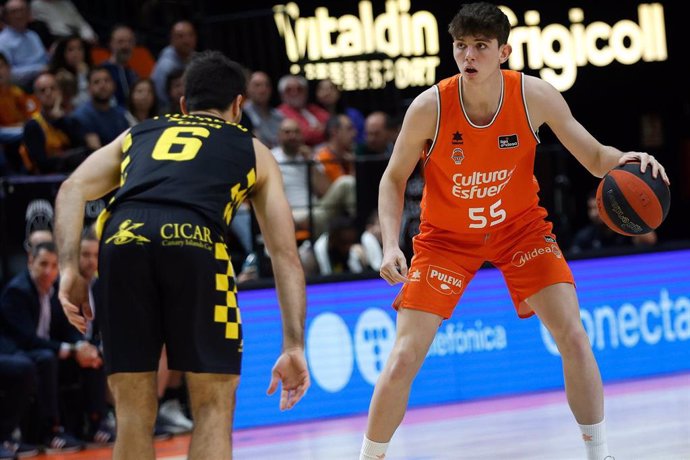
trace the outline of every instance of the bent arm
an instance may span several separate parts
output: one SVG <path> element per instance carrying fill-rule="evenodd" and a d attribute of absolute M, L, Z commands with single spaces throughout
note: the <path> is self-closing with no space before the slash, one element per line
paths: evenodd
<path fill-rule="evenodd" d="M 574 118 L 568 105 L 560 92 L 548 83 L 535 77 L 525 76 L 525 88 L 527 101 L 532 123 L 535 128 L 545 123 L 549 126 L 562 144 L 586 169 L 596 177 L 602 177 L 618 164 L 623 154 L 619 149 L 602 144 L 593 136 Z"/>
<path fill-rule="evenodd" d="M 263 144 L 255 140 L 254 145 L 257 162 L 257 180 L 251 200 L 271 259 L 281 312 L 283 327 L 283 350 L 297 347 L 304 348 L 304 330 L 306 307 L 305 282 L 304 275 L 297 251 L 292 213 L 284 193 L 281 174 L 277 164 L 271 153 Z"/>
<path fill-rule="evenodd" d="M 87 201 L 99 198 L 116 188 L 119 184 L 120 176 L 120 164 L 122 153 L 122 142 L 128 131 L 125 131 L 109 144 L 101 148 L 89 156 L 62 184 L 56 198 L 56 207 L 55 230 L 61 272 L 68 267 L 78 274 L 79 244 L 84 216 L 84 208 Z"/>

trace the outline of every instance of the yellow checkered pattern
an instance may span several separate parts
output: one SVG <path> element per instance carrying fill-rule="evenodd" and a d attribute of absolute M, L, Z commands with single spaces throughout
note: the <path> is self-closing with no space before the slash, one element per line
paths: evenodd
<path fill-rule="evenodd" d="M 227 262 L 227 268 L 225 273 L 217 273 L 215 282 L 216 290 L 224 294 L 224 305 L 215 305 L 214 316 L 214 322 L 225 323 L 225 339 L 239 339 L 239 326 L 241 322 L 240 312 L 238 307 L 236 294 L 237 290 L 234 274 L 233 267 L 225 244 L 216 242 L 214 251 L 216 260 Z"/>

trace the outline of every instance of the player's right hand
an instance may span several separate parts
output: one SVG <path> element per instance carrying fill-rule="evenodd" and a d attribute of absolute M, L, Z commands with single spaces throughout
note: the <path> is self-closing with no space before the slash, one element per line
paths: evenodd
<path fill-rule="evenodd" d="M 391 285 L 408 282 L 407 274 L 408 270 L 406 259 L 399 247 L 388 250 L 384 250 L 382 264 L 380 270 L 380 276 Z"/>
<path fill-rule="evenodd" d="M 310 385 L 310 377 L 309 372 L 304 354 L 304 348 L 295 348 L 285 349 L 278 359 L 273 367 L 269 386 L 266 393 L 271 396 L 277 389 L 280 382 L 282 386 L 279 405 L 281 411 L 290 409 L 295 406 L 305 394 Z"/>
<path fill-rule="evenodd" d="M 87 320 L 93 318 L 92 311 L 88 301 L 88 282 L 75 271 L 71 269 L 67 269 L 60 273 L 60 283 L 58 296 L 63 308 L 64 313 L 71 324 L 79 330 L 82 334 L 86 332 Z"/>

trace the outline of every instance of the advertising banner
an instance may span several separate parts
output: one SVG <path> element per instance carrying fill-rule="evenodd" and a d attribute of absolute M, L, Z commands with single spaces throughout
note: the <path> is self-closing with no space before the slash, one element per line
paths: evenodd
<path fill-rule="evenodd" d="M 280 351 L 281 325 L 275 291 L 270 289 L 241 292 L 239 297 L 245 331 L 244 358 L 235 425 L 239 428 L 366 413 L 373 388 L 395 340 L 395 311 L 389 306 L 400 288 L 375 279 L 309 286 L 306 343 L 312 386 L 307 395 L 292 411 L 279 413 L 277 396 L 266 397 L 271 368 Z M 574 261 L 571 265 L 577 283 L 582 319 L 606 383 L 690 370 L 690 249 L 657 253 Z M 477 274 L 458 305 L 453 316 L 441 325 L 423 366 L 413 386 L 409 407 L 466 401 L 564 388 L 561 363 L 555 343 L 536 317 L 522 320 L 517 317 L 501 274 L 496 269 L 483 269 Z"/>

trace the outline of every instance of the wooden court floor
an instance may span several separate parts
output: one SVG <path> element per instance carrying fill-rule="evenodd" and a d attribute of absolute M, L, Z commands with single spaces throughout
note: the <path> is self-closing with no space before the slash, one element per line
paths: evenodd
<path fill-rule="evenodd" d="M 563 392 L 550 392 L 522 396 L 408 410 L 404 423 L 393 438 L 387 460 L 472 460 L 495 459 L 522 460 L 583 460 L 585 456 L 578 429 L 571 416 Z M 690 373 L 606 385 L 609 444 L 617 460 L 690 460 Z M 237 431 L 234 436 L 234 460 L 357 460 L 366 417 L 360 416 L 341 419 Z M 156 444 L 157 459 L 183 460 L 190 436 L 179 436 Z M 103 460 L 112 458 L 110 448 L 67 455 L 55 455 L 39 457 L 51 460 Z"/>

